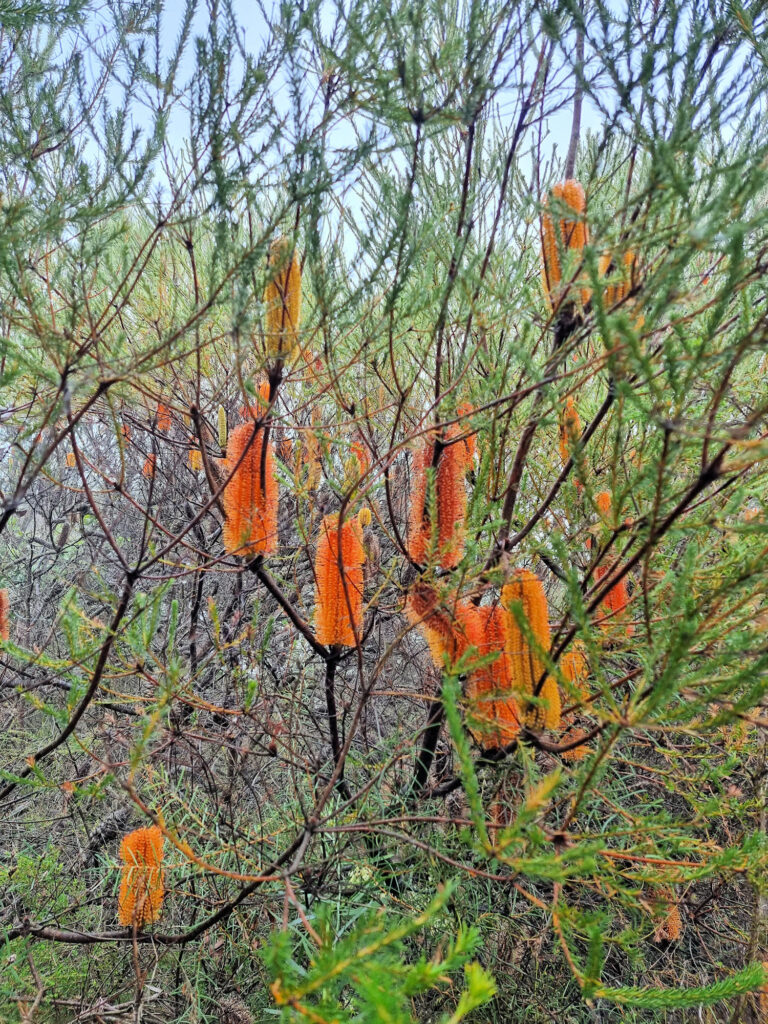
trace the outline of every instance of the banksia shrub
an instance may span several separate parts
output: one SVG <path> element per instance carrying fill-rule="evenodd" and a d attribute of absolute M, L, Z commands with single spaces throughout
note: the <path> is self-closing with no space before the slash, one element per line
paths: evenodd
<path fill-rule="evenodd" d="M 158 403 L 157 410 L 157 429 L 162 432 L 166 432 L 170 431 L 172 424 L 172 416 L 170 408 L 162 403 Z"/>
<path fill-rule="evenodd" d="M 579 182 L 571 179 L 562 184 L 555 185 L 552 190 L 552 199 L 571 208 L 577 216 L 556 219 L 545 209 L 541 215 L 542 273 L 545 291 L 553 308 L 557 307 L 561 299 L 560 289 L 563 273 L 563 260 L 568 250 L 581 252 L 588 241 L 588 229 L 586 221 L 586 202 L 584 190 Z M 582 302 L 587 303 L 591 294 L 588 289 L 581 289 Z M 545 200 L 545 206 L 551 205 L 551 200 Z"/>
<path fill-rule="evenodd" d="M 301 273 L 300 264 L 292 243 L 288 238 L 280 237 L 271 244 L 268 263 L 270 277 L 264 293 L 264 301 L 266 308 L 266 340 L 268 353 L 283 359 L 289 357 L 297 346 L 301 306 Z"/>
<path fill-rule="evenodd" d="M 431 522 L 427 492 L 428 470 L 433 466 L 436 441 L 428 441 L 414 455 L 414 479 L 411 496 L 408 542 L 410 556 L 416 563 L 425 564 L 429 559 L 430 548 L 435 538 L 437 545 L 437 560 L 444 569 L 454 568 L 462 558 L 464 550 L 467 497 L 464 479 L 468 468 L 466 446 L 464 442 L 450 442 L 461 434 L 461 429 L 455 424 L 446 431 L 442 442 L 435 473 L 437 524 Z"/>
<path fill-rule="evenodd" d="M 360 524 L 355 520 L 345 520 L 340 524 L 338 514 L 325 516 L 321 525 L 315 560 L 315 635 L 320 643 L 327 645 L 355 646 L 362 630 L 363 614 L 363 565 L 365 558 Z"/>
<path fill-rule="evenodd" d="M 137 829 L 125 836 L 120 844 L 120 857 L 123 863 L 118 904 L 118 918 L 121 925 L 140 928 L 159 919 L 164 895 L 162 864 L 163 858 L 163 835 L 157 826 Z"/>
<path fill-rule="evenodd" d="M 236 426 L 229 436 L 224 470 L 230 478 L 223 491 L 222 502 L 226 518 L 223 529 L 223 542 L 228 553 L 246 556 L 274 553 L 277 546 L 278 491 L 271 440 L 267 440 L 265 449 L 265 432 L 263 428 L 255 429 L 252 422 Z"/>
<path fill-rule="evenodd" d="M 542 582 L 532 570 L 522 569 L 516 571 L 511 581 L 502 589 L 502 606 L 509 611 L 507 623 L 508 635 L 508 648 L 515 689 L 524 695 L 532 696 L 535 688 L 545 669 L 541 656 L 529 642 L 510 608 L 514 604 L 519 604 L 536 645 L 540 650 L 549 652 L 551 642 L 548 615 L 548 605 Z M 557 729 L 560 721 L 561 702 L 556 680 L 548 675 L 536 699 L 542 703 L 530 704 L 524 709 L 526 724 L 533 728 Z"/>
<path fill-rule="evenodd" d="M 478 607 L 468 604 L 463 606 L 459 616 L 460 624 L 464 626 L 466 638 L 477 650 L 478 656 L 484 657 L 494 653 L 498 655 L 493 662 L 470 673 L 466 688 L 468 704 L 468 724 L 473 736 L 485 746 L 502 746 L 514 741 L 519 731 L 519 715 L 517 702 L 512 694 L 514 686 L 510 656 L 508 652 L 508 615 L 500 605 Z"/>
<path fill-rule="evenodd" d="M 156 468 L 156 453 L 149 453 L 146 458 L 142 470 L 142 475 L 150 480 L 154 477 Z"/>
<path fill-rule="evenodd" d="M 9 593 L 7 589 L 0 589 L 0 640 L 8 642 L 10 634 L 9 621 L 9 612 L 10 608 Z"/>

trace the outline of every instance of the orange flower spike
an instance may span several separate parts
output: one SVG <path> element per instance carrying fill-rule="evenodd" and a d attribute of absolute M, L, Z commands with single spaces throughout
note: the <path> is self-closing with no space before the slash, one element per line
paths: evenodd
<path fill-rule="evenodd" d="M 446 610 L 440 608 L 436 591 L 427 584 L 417 581 L 411 585 L 406 599 L 405 612 L 410 624 L 418 628 L 428 643 L 434 664 L 442 669 L 446 657 L 453 661 L 457 655 L 457 641 L 453 618 Z"/>
<path fill-rule="evenodd" d="M 568 750 L 561 753 L 562 760 L 575 762 L 583 760 L 592 750 L 587 744 L 583 743 Z M 585 738 L 587 734 L 583 729 L 577 729 L 567 734 L 562 738 L 562 742 L 571 742 L 575 740 Z"/>
<path fill-rule="evenodd" d="M 603 629 L 610 630 L 616 618 L 623 614 L 629 602 L 629 597 L 626 577 L 622 577 L 609 591 L 601 604 L 606 613 L 598 618 L 598 622 Z M 595 499 L 598 511 L 602 519 L 609 527 L 613 527 L 614 520 L 612 496 L 609 491 L 602 491 L 597 494 Z M 595 574 L 596 581 L 600 582 L 608 574 L 609 566 L 604 562 L 596 567 Z M 632 636 L 634 632 L 634 626 L 629 622 L 626 626 L 626 636 Z"/>
<path fill-rule="evenodd" d="M 524 615 L 539 646 L 544 650 L 549 651 L 550 645 L 550 636 L 547 599 L 542 582 L 533 570 L 523 569 L 516 571 L 511 581 L 502 589 L 502 604 L 507 610 L 513 602 L 521 602 Z M 522 687 L 523 692 L 530 694 L 544 670 L 544 666 L 540 658 L 528 645 L 513 615 L 509 614 L 510 653 L 515 684 Z"/>
<path fill-rule="evenodd" d="M 580 418 L 574 402 L 573 396 L 568 395 L 560 414 L 559 441 L 560 454 L 563 465 L 567 462 L 581 434 L 582 428 Z"/>
<path fill-rule="evenodd" d="M 534 727 L 543 728 L 554 731 L 559 728 L 561 719 L 561 699 L 556 680 L 553 676 L 547 676 L 541 689 L 540 696 L 544 704 L 532 710 L 532 721 Z"/>
<path fill-rule="evenodd" d="M 629 603 L 629 599 L 626 576 L 615 584 L 607 593 L 601 604 L 605 614 L 601 615 L 597 620 L 602 629 L 610 630 L 614 624 L 616 619 L 623 614 Z M 608 565 L 601 565 L 596 568 L 595 573 L 596 580 L 600 582 L 608 573 Z M 625 628 L 627 636 L 633 636 L 634 630 L 632 623 L 627 623 Z"/>
<path fill-rule="evenodd" d="M 322 473 L 322 459 L 321 448 L 318 433 L 312 429 L 308 429 L 304 436 L 304 442 L 303 461 L 307 471 L 306 483 L 309 490 L 315 490 L 319 484 Z"/>
<path fill-rule="evenodd" d="M 367 447 L 360 441 L 354 441 L 350 446 L 350 451 L 357 461 L 359 469 L 358 476 L 362 477 L 367 473 L 370 468 L 370 456 Z"/>
<path fill-rule="evenodd" d="M 76 457 L 74 451 L 68 451 L 66 455 L 66 464 L 68 468 L 74 468 L 76 465 Z"/>
<path fill-rule="evenodd" d="M 163 835 L 157 826 L 137 829 L 125 836 L 120 844 L 120 857 L 123 863 L 118 901 L 118 918 L 121 925 L 139 928 L 156 921 L 160 915 L 164 894 L 164 884 L 162 868 L 163 856 Z"/>
<path fill-rule="evenodd" d="M 221 496 L 226 518 L 223 530 L 224 545 L 228 553 L 250 557 L 260 553 L 273 554 L 277 547 L 278 492 L 272 443 L 269 439 L 264 453 L 264 428 L 254 430 L 254 423 L 246 423 L 238 426 L 230 433 L 227 445 L 226 472 L 232 475 Z"/>
<path fill-rule="evenodd" d="M 6 643 L 9 639 L 10 635 L 9 618 L 10 605 L 9 596 L 9 591 L 4 588 L 0 590 L 0 639 Z"/>
<path fill-rule="evenodd" d="M 156 468 L 156 453 L 149 453 L 147 456 L 142 469 L 142 475 L 150 480 L 154 477 Z"/>
<path fill-rule="evenodd" d="M 162 403 L 158 403 L 157 410 L 157 429 L 162 432 L 166 432 L 170 431 L 172 424 L 172 414 L 170 408 Z"/>
<path fill-rule="evenodd" d="M 511 582 L 502 589 L 502 604 L 506 610 L 515 602 L 520 603 L 527 622 L 539 649 L 549 652 L 551 643 L 546 596 L 542 582 L 532 570 L 523 569 L 516 571 Z M 546 667 L 539 654 L 528 643 L 513 614 L 508 612 L 508 628 L 510 661 L 515 691 L 531 696 Z M 555 729 L 559 725 L 561 706 L 560 696 L 556 681 L 553 677 L 547 676 L 538 695 L 543 703 L 530 706 L 526 714 L 526 723 L 535 728 Z"/>
<path fill-rule="evenodd" d="M 584 190 L 578 181 L 571 179 L 564 183 L 555 185 L 552 190 L 552 197 L 573 210 L 577 217 L 560 219 L 556 225 L 551 213 L 544 210 L 541 216 L 542 274 L 545 291 L 552 305 L 557 306 L 559 299 L 557 294 L 562 278 L 562 267 L 559 252 L 570 249 L 581 252 L 588 241 L 588 229 L 586 219 L 586 200 Z M 587 303 L 591 294 L 588 289 L 581 289 L 582 302 Z"/>
<path fill-rule="evenodd" d="M 432 462 L 433 447 L 432 443 L 425 443 L 413 454 L 412 467 L 412 480 L 409 519 L 408 544 L 410 557 L 418 564 L 424 564 L 427 558 L 431 529 L 428 517 L 428 511 L 425 507 L 427 494 L 427 471 Z"/>
<path fill-rule="evenodd" d="M 446 444 L 440 455 L 437 471 L 438 541 L 441 566 L 445 569 L 455 568 L 463 557 L 465 542 L 465 523 L 467 507 L 467 495 L 464 480 L 467 470 L 465 444 L 455 442 Z M 461 433 L 459 426 L 455 424 L 447 433 L 447 441 Z"/>
<path fill-rule="evenodd" d="M 585 651 L 582 644 L 577 641 L 571 650 L 562 655 L 560 662 L 560 667 L 566 681 L 571 684 L 578 698 L 582 703 L 586 701 L 589 695 L 586 683 L 589 673 L 589 667 Z"/>
<path fill-rule="evenodd" d="M 679 909 L 676 903 L 668 902 L 666 910 L 666 915 L 656 928 L 654 932 L 654 941 L 658 943 L 663 942 L 672 942 L 677 940 L 681 937 L 683 930 L 683 924 Z"/>
<path fill-rule="evenodd" d="M 301 307 L 301 267 L 291 241 L 282 236 L 272 243 L 269 253 L 269 279 L 264 292 L 264 301 L 266 308 L 266 340 L 268 353 L 279 358 L 288 358 L 297 346 Z"/>
<path fill-rule="evenodd" d="M 355 647 L 362 630 L 363 616 L 363 566 L 365 559 L 360 527 L 356 519 L 346 520 L 340 525 L 338 515 L 333 514 L 325 517 L 322 522 L 315 560 L 315 635 L 321 644 Z"/>
<path fill-rule="evenodd" d="M 601 491 L 596 495 L 595 500 L 598 512 L 607 525 L 611 526 L 613 521 L 612 514 L 612 497 L 609 491 Z"/>
<path fill-rule="evenodd" d="M 516 701 L 510 693 L 513 682 L 509 655 L 507 649 L 508 638 L 507 615 L 500 605 L 476 608 L 471 604 L 460 612 L 461 620 L 467 623 L 466 630 L 481 657 L 495 652 L 499 655 L 491 664 L 478 669 L 470 674 L 466 693 L 470 706 L 470 729 L 475 739 L 487 746 L 502 746 L 514 741 L 519 731 L 519 713 Z"/>
<path fill-rule="evenodd" d="M 608 308 L 615 306 L 626 298 L 631 288 L 635 272 L 636 256 L 631 250 L 626 250 L 622 258 L 621 279 L 615 284 L 606 285 L 603 292 L 604 305 Z M 617 272 L 614 265 L 613 253 L 607 252 L 600 257 L 598 265 L 598 271 L 600 278 L 605 276 L 610 272 L 614 277 Z"/>
<path fill-rule="evenodd" d="M 194 472 L 198 472 L 202 470 L 203 466 L 202 454 L 199 448 L 191 448 L 188 453 L 188 460 L 189 468 Z"/>
<path fill-rule="evenodd" d="M 467 470 L 472 469 L 477 451 L 477 435 L 474 430 L 464 439 L 464 444 L 467 466 Z M 461 421 L 459 425 L 462 433 L 466 433 L 470 428 L 470 424 L 463 421 L 473 414 L 474 408 L 470 403 L 466 402 L 461 404 L 457 407 L 457 416 L 461 417 Z"/>
<path fill-rule="evenodd" d="M 447 432 L 441 446 L 435 477 L 436 488 L 438 561 L 443 568 L 450 569 L 459 564 L 464 552 L 467 497 L 464 481 L 467 469 L 465 444 L 454 440 L 463 432 L 455 423 Z M 426 506 L 427 490 L 427 472 L 434 461 L 434 442 L 429 441 L 415 453 L 413 461 L 413 480 L 409 524 L 409 551 L 412 559 L 421 565 L 426 562 L 434 528 L 429 520 L 429 510 Z"/>

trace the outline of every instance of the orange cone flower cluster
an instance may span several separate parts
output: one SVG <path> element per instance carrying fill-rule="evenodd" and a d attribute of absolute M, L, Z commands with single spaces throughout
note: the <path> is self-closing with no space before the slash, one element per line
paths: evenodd
<path fill-rule="evenodd" d="M 170 408 L 162 403 L 158 403 L 157 412 L 157 429 L 162 432 L 167 432 L 171 429 L 172 423 L 172 416 Z"/>
<path fill-rule="evenodd" d="M 442 668 L 446 658 L 452 663 L 463 653 L 459 649 L 462 638 L 458 636 L 455 626 L 455 602 L 448 607 L 443 604 L 434 588 L 425 583 L 417 581 L 409 588 L 405 609 L 407 620 L 420 631 L 428 643 L 433 661 L 438 668 Z"/>
<path fill-rule="evenodd" d="M 8 590 L 4 588 L 0 590 L 0 639 L 7 642 L 10 636 L 9 621 L 9 614 L 10 606 Z"/>
<path fill-rule="evenodd" d="M 254 429 L 254 423 L 244 423 L 232 430 L 228 438 L 225 471 L 230 478 L 221 496 L 226 518 L 223 530 L 223 542 L 228 553 L 251 557 L 259 553 L 270 554 L 277 549 L 278 488 L 275 472 L 272 442 L 267 440 L 265 449 L 265 432 L 263 428 Z"/>
<path fill-rule="evenodd" d="M 434 462 L 435 442 L 429 441 L 418 450 L 414 457 L 414 481 L 411 501 L 408 542 L 410 556 L 417 563 L 424 564 L 428 561 L 434 535 L 437 545 L 437 560 L 444 569 L 454 568 L 462 558 L 464 550 L 467 497 L 464 480 L 468 468 L 467 449 L 465 442 L 449 442 L 463 433 L 457 423 L 446 431 L 439 455 L 435 474 L 437 517 L 437 524 L 431 524 L 427 496 L 428 471 Z"/>
<path fill-rule="evenodd" d="M 410 588 L 406 602 L 406 614 L 410 623 L 418 628 L 427 641 L 434 664 L 442 670 L 446 661 L 453 665 L 471 648 L 475 649 L 478 661 L 494 653 L 498 655 L 492 663 L 469 670 L 466 689 L 469 728 L 476 740 L 487 747 L 504 745 L 513 741 L 519 732 L 519 711 L 513 692 L 514 684 L 511 661 L 507 649 L 507 612 L 500 606 L 478 607 L 468 600 L 458 600 L 452 595 L 441 601 L 437 591 L 428 584 L 416 581 Z"/>
<path fill-rule="evenodd" d="M 587 681 L 589 674 L 589 665 L 583 645 L 577 640 L 571 650 L 562 655 L 560 662 L 560 668 L 567 682 L 571 684 L 573 692 L 568 694 L 569 704 L 574 698 L 583 705 L 587 701 L 589 694 L 587 686 Z M 571 726 L 562 737 L 562 742 L 571 742 L 583 738 L 587 735 L 583 729 L 574 727 L 573 723 L 577 712 L 573 712 L 566 720 Z M 565 761 L 580 761 L 590 753 L 591 748 L 584 743 L 560 754 Z"/>
<path fill-rule="evenodd" d="M 516 571 L 512 580 L 502 589 L 502 605 L 509 610 L 513 603 L 519 603 L 538 646 L 541 650 L 549 652 L 551 640 L 549 627 L 547 598 L 541 581 L 532 570 L 522 569 Z M 512 612 L 508 620 L 508 647 L 515 687 L 519 692 L 531 696 L 545 669 L 540 656 L 527 641 Z M 561 702 L 556 680 L 548 674 L 538 695 L 542 704 L 530 705 L 526 710 L 526 723 L 534 728 L 556 729 L 560 722 Z"/>
<path fill-rule="evenodd" d="M 519 713 L 517 703 L 511 692 L 514 688 L 511 659 L 507 649 L 508 637 L 508 615 L 501 605 L 478 607 L 468 603 L 462 609 L 465 613 L 459 616 L 469 643 L 477 649 L 478 656 L 483 657 L 496 652 L 499 656 L 490 664 L 479 668 L 470 674 L 465 692 L 469 702 L 470 730 L 475 738 L 485 746 L 502 746 L 514 741 L 519 731 Z"/>
<path fill-rule="evenodd" d="M 464 441 L 464 446 L 467 465 L 467 471 L 473 467 L 477 449 L 477 437 L 476 432 L 470 432 Z M 464 420 L 474 412 L 474 408 L 470 403 L 466 402 L 461 404 L 457 408 L 457 416 L 461 417 L 461 421 L 459 425 L 462 433 L 467 433 L 470 429 L 470 425 Z"/>
<path fill-rule="evenodd" d="M 332 514 L 325 517 L 321 526 L 315 561 L 315 585 L 316 589 L 315 632 L 318 642 L 327 645 L 355 646 L 362 632 L 363 612 L 363 567 L 365 556 L 362 541 L 362 529 L 357 520 L 345 520 L 340 525 L 338 515 Z"/>
<path fill-rule="evenodd" d="M 629 598 L 626 577 L 622 577 L 609 591 L 601 603 L 604 613 L 597 620 L 604 630 L 609 630 L 615 625 L 617 618 L 621 617 L 625 611 L 629 602 Z M 612 521 L 612 500 L 610 492 L 602 491 L 596 495 L 596 503 L 601 516 L 610 526 Z M 595 581 L 600 582 L 609 572 L 610 565 L 602 563 L 595 568 Z M 634 631 L 632 624 L 628 623 L 625 628 L 627 636 L 632 636 Z"/>
<path fill-rule="evenodd" d="M 367 447 L 360 441 L 355 441 L 350 445 L 350 450 L 358 465 L 358 476 L 362 477 L 367 473 L 370 468 L 370 456 Z"/>
<path fill-rule="evenodd" d="M 586 685 L 589 672 L 589 667 L 586 655 L 582 644 L 576 641 L 571 650 L 562 655 L 560 662 L 560 667 L 564 677 L 573 687 L 576 692 L 575 696 L 584 703 L 589 695 Z"/>
<path fill-rule="evenodd" d="M 579 182 L 571 179 L 562 184 L 555 185 L 552 191 L 552 197 L 560 204 L 565 204 L 574 211 L 575 216 L 561 219 L 555 221 L 551 213 L 544 211 L 541 216 L 542 270 L 545 291 L 553 307 L 558 305 L 561 297 L 560 292 L 563 270 L 562 258 L 567 250 L 581 252 L 588 241 L 588 229 L 586 219 L 586 202 L 584 190 Z M 581 289 L 582 302 L 586 303 L 591 295 L 589 289 Z"/>
<path fill-rule="evenodd" d="M 162 865 L 163 857 L 163 836 L 157 825 L 146 828 L 140 828 L 126 835 L 120 844 L 120 856 L 123 863 L 118 904 L 118 918 L 121 925 L 140 928 L 157 920 L 160 915 L 164 894 Z"/>
<path fill-rule="evenodd" d="M 599 261 L 599 275 L 602 277 L 609 273 L 613 276 L 618 276 L 619 280 L 605 287 L 603 291 L 603 300 L 605 307 L 609 308 L 623 301 L 627 296 L 631 288 L 636 260 L 635 255 L 630 249 L 624 253 L 619 273 L 614 265 L 613 254 L 604 252 Z"/>
<path fill-rule="evenodd" d="M 289 238 L 281 237 L 272 242 L 269 255 L 269 269 L 270 277 L 264 293 L 264 301 L 266 308 L 266 333 L 267 351 L 271 355 L 287 359 L 297 346 L 301 306 L 301 273 L 300 264 Z"/>
<path fill-rule="evenodd" d="M 666 915 L 654 931 L 654 941 L 658 943 L 675 941 L 681 937 L 683 930 L 683 924 L 678 905 L 673 902 L 667 903 L 667 910 Z"/>
<path fill-rule="evenodd" d="M 582 428 L 580 418 L 573 398 L 570 394 L 566 399 L 560 414 L 559 435 L 559 449 L 562 463 L 565 464 L 571 456 L 572 452 L 580 437 Z"/>

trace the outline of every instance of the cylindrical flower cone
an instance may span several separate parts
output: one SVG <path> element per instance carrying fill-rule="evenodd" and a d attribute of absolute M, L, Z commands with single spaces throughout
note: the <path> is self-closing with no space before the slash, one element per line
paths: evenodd
<path fill-rule="evenodd" d="M 231 477 L 222 494 L 222 502 L 226 517 L 223 530 L 224 545 L 228 553 L 250 557 L 260 553 L 271 554 L 277 549 L 278 489 L 271 441 L 267 441 L 265 450 L 265 428 L 255 429 L 253 422 L 238 425 L 231 433 L 228 440 L 225 470 Z"/>
<path fill-rule="evenodd" d="M 118 904 L 118 917 L 120 924 L 138 929 L 157 920 L 160 915 L 164 894 L 164 883 L 162 867 L 163 855 L 163 837 L 159 828 L 152 826 L 135 830 L 124 837 L 120 846 L 120 857 L 123 863 Z"/>
<path fill-rule="evenodd" d="M 315 561 L 315 634 L 320 644 L 354 647 L 362 634 L 363 612 L 363 568 L 365 554 L 362 543 L 362 528 L 357 520 L 344 520 L 340 526 L 338 514 L 325 516 L 321 525 Z"/>

